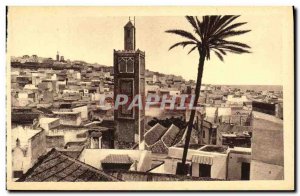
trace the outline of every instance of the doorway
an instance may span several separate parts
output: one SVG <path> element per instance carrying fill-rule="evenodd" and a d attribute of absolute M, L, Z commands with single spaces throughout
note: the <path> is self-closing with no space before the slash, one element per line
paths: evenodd
<path fill-rule="evenodd" d="M 199 177 L 211 177 L 211 165 L 207 164 L 199 164 Z"/>
<path fill-rule="evenodd" d="M 241 180 L 250 180 L 250 163 L 242 162 L 241 169 Z"/>

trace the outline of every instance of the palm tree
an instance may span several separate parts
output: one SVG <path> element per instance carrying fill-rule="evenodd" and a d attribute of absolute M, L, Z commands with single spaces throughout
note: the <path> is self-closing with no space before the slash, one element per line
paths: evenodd
<path fill-rule="evenodd" d="M 212 15 L 208 16 L 203 16 L 201 21 L 196 17 L 190 16 L 186 16 L 187 21 L 192 25 L 194 31 L 193 33 L 187 32 L 189 31 L 174 29 L 176 30 L 168 30 L 165 32 L 178 35 L 187 39 L 187 40 L 176 43 L 169 48 L 169 50 L 181 45 L 184 49 L 187 46 L 192 46 L 188 53 L 189 54 L 197 49 L 199 54 L 198 70 L 195 93 L 195 97 L 193 105 L 195 109 L 197 105 L 198 100 L 200 93 L 200 88 L 201 86 L 205 60 L 209 60 L 211 55 L 209 54 L 213 51 L 216 56 L 222 61 L 224 60 L 223 56 L 227 55 L 227 53 L 237 53 L 235 54 L 250 53 L 249 48 L 251 47 L 246 44 L 238 42 L 226 40 L 228 38 L 244 34 L 251 30 L 235 30 L 239 27 L 247 23 L 246 22 L 238 23 L 233 23 L 233 21 L 237 19 L 240 15 L 226 15 L 222 16 L 218 15 Z M 190 117 L 188 124 L 188 128 L 185 141 L 184 150 L 181 164 L 177 170 L 179 174 L 187 174 L 186 166 L 185 166 L 188 149 L 196 110 L 192 109 Z"/>

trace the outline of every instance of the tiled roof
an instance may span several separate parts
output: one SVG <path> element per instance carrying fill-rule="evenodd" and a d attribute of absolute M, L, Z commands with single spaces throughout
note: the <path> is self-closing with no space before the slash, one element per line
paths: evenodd
<path fill-rule="evenodd" d="M 65 181 L 70 182 L 83 181 L 81 182 L 88 181 L 121 181 L 116 178 L 112 176 L 105 173 L 104 172 L 86 164 L 68 156 L 60 152 L 54 148 L 45 155 L 40 157 L 37 163 L 24 174 L 17 182 L 41 182 L 46 181 L 51 182 Z"/>
<path fill-rule="evenodd" d="M 152 145 L 158 141 L 167 130 L 168 129 L 164 127 L 158 123 L 156 124 L 147 132 L 146 133 L 144 137 L 145 137 L 145 141 L 148 146 L 151 145 Z"/>
<path fill-rule="evenodd" d="M 180 132 L 180 129 L 174 125 L 171 125 L 165 134 L 163 135 L 162 140 L 164 144 L 168 147 L 172 146 L 173 144 L 174 146 L 174 141 L 175 141 L 177 136 Z"/>
<path fill-rule="evenodd" d="M 177 144 L 182 140 L 186 137 L 185 136 L 187 128 L 185 129 L 181 129 L 176 136 L 176 137 L 172 143 L 172 146 Z"/>
<path fill-rule="evenodd" d="M 153 153 L 166 154 L 168 153 L 168 147 L 160 140 L 158 141 L 154 144 L 149 147 L 150 149 Z"/>
<path fill-rule="evenodd" d="M 132 164 L 133 162 L 133 161 L 128 155 L 118 154 L 111 154 L 109 155 L 102 160 L 101 163 L 107 163 L 122 164 Z"/>
<path fill-rule="evenodd" d="M 164 132 L 165 132 L 159 139 L 157 132 L 150 132 L 150 129 L 146 134 L 148 135 L 149 133 L 148 139 L 151 135 L 151 140 L 149 139 L 147 144 L 146 137 L 145 138 L 145 139 L 147 146 L 153 153 L 167 154 L 168 152 L 168 148 L 175 145 L 179 143 L 183 140 L 185 129 L 180 130 L 178 127 L 173 124 L 165 131 L 165 129 Z M 158 138 L 158 140 L 156 141 L 152 138 Z M 155 127 L 156 126 L 158 125 L 162 127 L 164 127 L 156 123 Z M 153 143 L 152 145 L 149 145 L 149 143 Z M 156 129 L 159 130 L 163 130 L 163 129 Z"/>

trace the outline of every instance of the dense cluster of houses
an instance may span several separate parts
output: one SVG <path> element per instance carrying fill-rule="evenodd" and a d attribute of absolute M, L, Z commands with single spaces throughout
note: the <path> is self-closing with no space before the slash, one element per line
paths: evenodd
<path fill-rule="evenodd" d="M 95 173 L 89 180 L 138 180 L 144 179 L 146 175 L 152 175 L 151 179 L 166 179 L 178 180 L 176 173 L 177 164 L 181 161 L 186 132 L 186 127 L 190 111 L 160 111 L 154 105 L 146 113 L 145 150 L 141 151 L 134 148 L 126 150 L 114 149 L 114 136 L 115 126 L 113 110 L 99 105 L 99 101 L 102 96 L 113 93 L 113 74 L 110 69 L 93 68 L 89 67 L 81 71 L 70 69 L 55 70 L 46 68 L 32 69 L 13 68 L 11 73 L 12 135 L 13 175 L 16 180 L 30 181 L 41 180 L 39 181 L 51 180 L 58 181 L 71 179 L 77 181 L 82 179 L 77 176 L 40 178 L 32 170 L 33 165 L 40 164 L 37 168 L 50 156 L 57 154 L 87 168 L 91 166 L 97 170 L 91 170 L 91 175 Z M 282 142 L 283 127 L 282 122 L 282 92 L 270 92 L 240 91 L 222 86 L 206 85 L 201 87 L 201 92 L 198 103 L 200 107 L 197 111 L 188 154 L 189 176 L 180 180 L 218 179 L 223 180 L 277 179 L 283 179 L 283 146 L 274 146 L 274 140 Z M 172 95 L 193 94 L 195 84 L 172 76 L 165 76 L 149 71 L 146 80 L 146 93 L 152 93 Z M 269 151 L 274 153 L 272 160 L 267 160 L 262 154 Z M 122 172 L 122 179 L 114 178 L 113 175 L 120 176 Z M 57 164 L 66 166 L 57 159 Z"/>
<path fill-rule="evenodd" d="M 138 94 L 145 96 L 152 94 L 160 96 L 176 97 L 185 94 L 187 98 L 184 103 L 189 104 L 195 92 L 195 81 L 185 81 L 182 77 L 145 70 L 145 53 L 135 48 L 135 26 L 129 21 L 125 27 L 125 50 L 114 51 L 114 67 L 91 65 L 81 61 L 70 61 L 57 54 L 56 59 L 25 56 L 11 59 L 11 127 L 12 167 L 12 177 L 18 181 L 124 181 L 233 180 L 272 180 L 284 178 L 283 139 L 283 110 L 282 91 L 246 89 L 223 85 L 203 85 L 197 104 L 196 115 L 193 124 L 187 159 L 188 176 L 178 175 L 178 165 L 181 161 L 187 133 L 187 125 L 190 115 L 191 109 L 179 110 L 167 108 L 163 110 L 154 104 L 146 111 L 133 110 L 128 111 L 125 106 L 118 110 L 114 110 L 113 106 L 116 93 L 126 93 L 132 96 Z M 102 98 L 106 98 L 106 105 L 99 104 Z"/>

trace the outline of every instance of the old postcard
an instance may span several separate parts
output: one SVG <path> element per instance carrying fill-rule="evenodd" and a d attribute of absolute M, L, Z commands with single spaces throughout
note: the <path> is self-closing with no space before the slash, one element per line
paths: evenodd
<path fill-rule="evenodd" d="M 294 46 L 293 7 L 35 7 L 9 6 L 7 12 L 7 190 L 195 190 L 294 190 Z"/>

